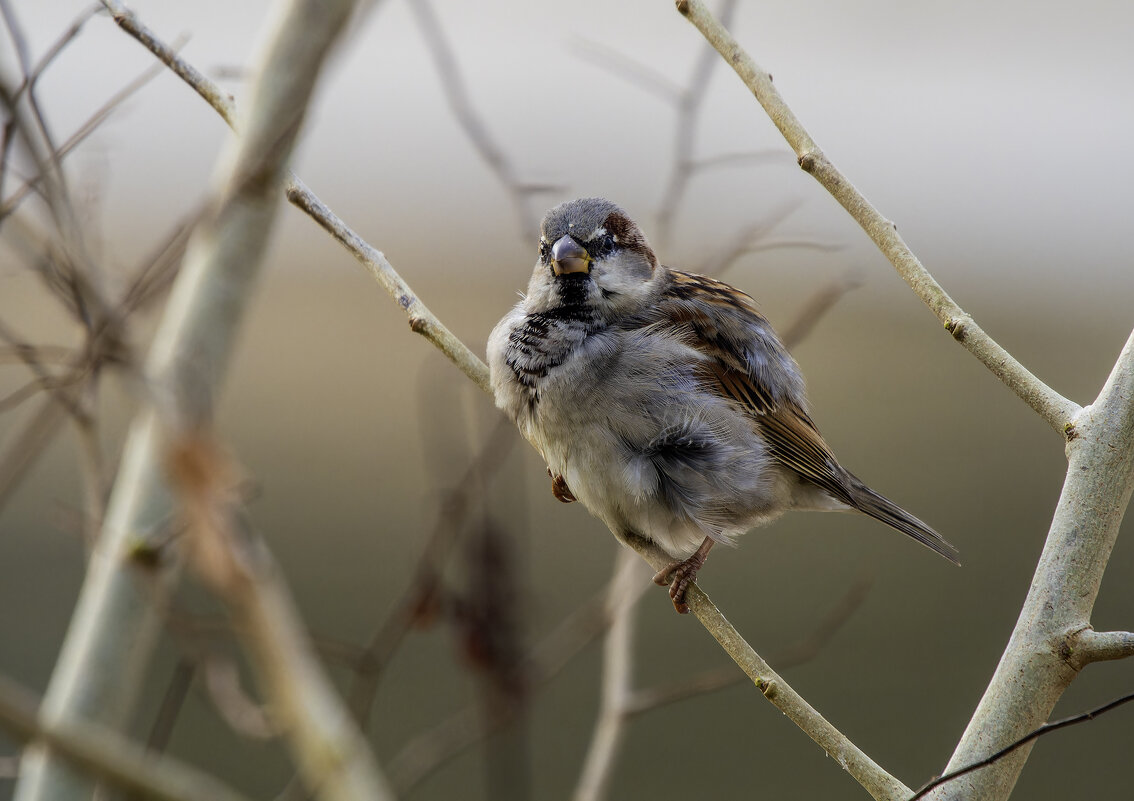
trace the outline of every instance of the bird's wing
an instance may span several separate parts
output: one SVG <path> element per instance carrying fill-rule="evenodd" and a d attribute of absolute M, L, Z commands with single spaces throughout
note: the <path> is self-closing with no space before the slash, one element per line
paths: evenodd
<path fill-rule="evenodd" d="M 673 279 L 660 296 L 652 322 L 656 325 L 671 326 L 685 341 L 707 357 L 702 371 L 708 387 L 743 409 L 764 436 L 772 456 L 783 465 L 848 504 L 853 505 L 840 466 L 805 409 L 802 378 L 797 366 L 767 320 L 757 311 L 753 299 L 728 284 L 703 276 L 671 270 Z"/>

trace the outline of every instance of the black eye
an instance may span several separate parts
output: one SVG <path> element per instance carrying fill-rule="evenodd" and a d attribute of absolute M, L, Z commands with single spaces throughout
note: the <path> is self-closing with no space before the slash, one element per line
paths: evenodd
<path fill-rule="evenodd" d="M 613 235 L 607 233 L 603 233 L 586 242 L 586 249 L 594 259 L 601 259 L 610 253 L 615 248 L 615 241 Z"/>
<path fill-rule="evenodd" d="M 546 240 L 541 240 L 539 248 L 539 259 L 541 263 L 546 265 L 550 262 L 551 246 Z"/>

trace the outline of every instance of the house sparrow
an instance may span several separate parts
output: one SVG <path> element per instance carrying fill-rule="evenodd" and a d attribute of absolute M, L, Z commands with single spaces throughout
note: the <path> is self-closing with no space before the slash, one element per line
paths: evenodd
<path fill-rule="evenodd" d="M 495 400 L 547 462 L 554 495 L 566 503 L 577 499 L 621 540 L 636 536 L 653 541 L 676 560 L 653 578 L 668 589 L 677 612 L 688 612 L 684 594 L 716 542 L 731 542 L 747 529 L 770 522 L 788 510 L 858 511 L 882 521 L 958 564 L 956 550 L 929 526 L 874 491 L 840 465 L 809 416 L 801 371 L 751 297 L 722 281 L 661 266 L 639 227 L 614 202 L 584 197 L 553 208 L 542 221 L 539 256 L 525 296 L 491 332 L 487 354 Z"/>

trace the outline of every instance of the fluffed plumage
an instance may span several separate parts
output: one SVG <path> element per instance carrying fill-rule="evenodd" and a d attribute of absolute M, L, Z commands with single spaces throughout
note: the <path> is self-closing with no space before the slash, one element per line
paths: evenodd
<path fill-rule="evenodd" d="M 679 611 L 685 611 L 684 593 L 714 542 L 732 542 L 739 534 L 791 510 L 858 510 L 904 533 L 956 563 L 956 551 L 930 527 L 869 488 L 839 464 L 808 414 L 802 374 L 782 342 L 748 295 L 721 281 L 661 266 L 637 225 L 616 205 L 601 198 L 584 198 L 560 205 L 548 212 L 541 226 L 540 254 L 525 297 L 496 326 L 489 339 L 488 358 L 496 401 L 547 461 L 556 498 L 578 500 L 620 537 L 636 535 L 655 542 L 679 562 L 659 574 Z"/>

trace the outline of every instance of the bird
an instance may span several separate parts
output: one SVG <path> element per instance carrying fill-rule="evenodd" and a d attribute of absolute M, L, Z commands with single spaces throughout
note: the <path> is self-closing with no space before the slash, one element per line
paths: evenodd
<path fill-rule="evenodd" d="M 734 544 L 741 534 L 793 510 L 859 512 L 883 522 L 959 565 L 957 550 L 928 525 L 867 486 L 839 463 L 811 418 L 801 369 L 749 294 L 713 278 L 661 265 L 641 229 L 620 206 L 601 197 L 575 199 L 552 208 L 541 221 L 538 257 L 525 294 L 492 330 L 486 347 L 494 401 L 546 461 L 554 496 L 564 502 L 578 501 L 624 542 L 638 536 L 657 545 L 673 559 L 653 580 L 666 587 L 677 612 L 688 613 L 686 594 L 715 543 Z"/>

